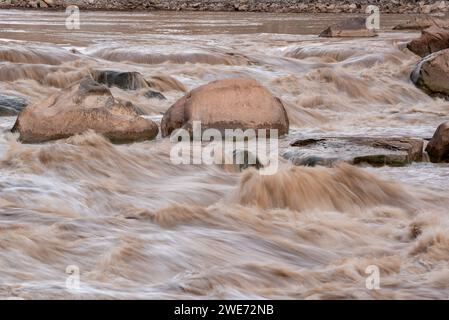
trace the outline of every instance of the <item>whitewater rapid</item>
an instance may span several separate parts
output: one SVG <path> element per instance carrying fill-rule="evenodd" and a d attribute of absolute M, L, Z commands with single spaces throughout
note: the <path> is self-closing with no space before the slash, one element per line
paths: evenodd
<path fill-rule="evenodd" d="M 50 299 L 119 298 L 157 299 L 168 298 L 226 298 L 249 299 L 280 298 L 303 299 L 352 299 L 449 298 L 449 166 L 418 162 L 403 168 L 361 168 L 343 164 L 333 168 L 294 167 L 281 158 L 279 172 L 273 176 L 260 176 L 254 168 L 243 172 L 213 165 L 175 165 L 170 160 L 171 142 L 166 139 L 116 146 L 92 131 L 63 140 L 40 144 L 23 144 L 10 131 L 16 117 L 0 117 L 0 298 Z M 293 140 L 329 136 L 406 136 L 425 139 L 430 138 L 438 125 L 449 118 L 449 102 L 430 98 L 409 82 L 409 74 L 419 59 L 405 49 L 405 43 L 416 33 L 395 33 L 386 30 L 408 16 L 385 17 L 384 29 L 378 38 L 345 40 L 316 38 L 316 34 L 333 20 L 344 16 L 325 15 L 321 16 L 217 13 L 126 13 L 88 12 L 80 31 L 64 30 L 62 13 L 48 12 L 36 20 L 31 11 L 3 10 L 0 14 L 0 93 L 21 96 L 34 103 L 76 82 L 94 69 L 137 71 L 162 91 L 167 100 L 147 99 L 143 90 L 129 91 L 111 88 L 113 95 L 136 105 L 142 113 L 158 121 L 166 110 L 189 90 L 214 80 L 239 76 L 254 77 L 283 101 L 290 119 L 291 132 L 279 142 L 283 149 Z M 375 265 L 380 269 L 380 291 L 366 288 L 367 267 Z M 79 269 L 80 287 L 76 291 L 67 289 L 68 266 Z"/>

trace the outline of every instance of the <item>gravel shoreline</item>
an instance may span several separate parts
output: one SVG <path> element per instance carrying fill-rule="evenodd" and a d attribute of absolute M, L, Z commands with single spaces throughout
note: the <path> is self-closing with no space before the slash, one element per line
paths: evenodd
<path fill-rule="evenodd" d="M 364 13 L 367 5 L 377 5 L 382 13 L 398 13 L 402 14 L 406 13 L 415 14 L 446 14 L 449 10 L 449 1 L 421 0 L 423 1 L 411 0 L 359 0 L 355 1 L 341 0 L 221 0 L 0 0 L 0 8 L 24 8 L 47 9 L 63 9 L 70 5 L 76 5 L 83 10 L 163 10 L 186 11 L 233 11 L 256 12 L 285 12 L 308 13 Z"/>

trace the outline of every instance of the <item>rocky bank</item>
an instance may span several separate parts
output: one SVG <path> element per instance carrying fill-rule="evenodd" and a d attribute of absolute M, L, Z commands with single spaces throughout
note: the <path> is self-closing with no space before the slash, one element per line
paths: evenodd
<path fill-rule="evenodd" d="M 0 8 L 49 8 L 62 9 L 70 5 L 77 5 L 80 9 L 89 10 L 175 10 L 198 11 L 243 11 L 266 12 L 285 12 L 308 13 L 358 13 L 365 12 L 366 5 L 378 5 L 382 13 L 424 13 L 422 14 L 438 13 L 443 14 L 449 11 L 449 1 L 421 0 L 423 1 L 411 0 L 359 0 L 355 1 L 341 0 L 228 0 L 0 0 Z"/>

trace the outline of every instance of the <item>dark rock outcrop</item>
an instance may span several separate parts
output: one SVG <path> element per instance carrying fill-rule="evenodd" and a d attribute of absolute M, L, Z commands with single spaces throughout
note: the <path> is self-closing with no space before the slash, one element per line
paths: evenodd
<path fill-rule="evenodd" d="M 149 87 L 148 83 L 140 73 L 136 72 L 129 72 L 106 70 L 93 70 L 92 75 L 93 79 L 100 84 L 104 84 L 110 87 L 114 86 L 124 90 L 136 90 Z"/>
<path fill-rule="evenodd" d="M 152 90 L 148 90 L 144 95 L 146 98 L 151 99 L 167 100 L 167 98 L 161 93 L 157 91 Z"/>
<path fill-rule="evenodd" d="M 28 101 L 21 97 L 12 96 L 3 94 L 0 94 L 0 116 L 15 116 L 21 111 L 28 105 Z"/>

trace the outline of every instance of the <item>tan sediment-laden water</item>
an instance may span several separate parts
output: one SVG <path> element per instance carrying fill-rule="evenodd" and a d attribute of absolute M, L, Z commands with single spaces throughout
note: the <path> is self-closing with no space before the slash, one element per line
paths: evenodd
<path fill-rule="evenodd" d="M 410 299 L 414 298 L 449 299 L 449 165 L 419 162 L 402 167 L 376 167 L 341 164 L 331 167 L 296 167 L 280 156 L 277 174 L 263 177 L 253 168 L 241 172 L 217 165 L 176 165 L 170 159 L 171 141 L 160 136 L 151 141 L 115 145 L 93 131 L 56 141 L 31 144 L 20 143 L 17 133 L 10 133 L 17 117 L 0 117 L 0 298 L 103 299 L 162 299 L 166 298 L 207 299 Z M 391 31 L 392 26 L 410 17 L 397 15 L 381 16 L 382 29 L 378 37 L 359 39 L 328 39 L 316 37 L 321 30 L 347 15 L 316 15 L 248 13 L 82 12 L 80 30 L 66 30 L 64 12 L 0 10 L 0 94 L 37 103 L 71 86 L 95 70 L 137 71 L 167 98 L 148 99 L 145 88 L 130 90 L 111 87 L 114 97 L 132 102 L 142 114 L 159 123 L 163 113 L 188 91 L 211 81 L 235 77 L 249 77 L 257 80 L 283 101 L 290 121 L 290 133 L 278 141 L 281 149 L 296 139 L 316 139 L 322 137 L 403 137 L 429 139 L 439 124 L 449 119 L 449 103 L 441 98 L 432 98 L 413 85 L 408 77 L 420 58 L 405 49 L 405 44 L 418 33 Z M 372 291 L 367 284 L 370 266 L 379 268 L 380 288 Z M 74 269 L 79 275 L 79 288 L 71 289 L 66 284 Z"/>

